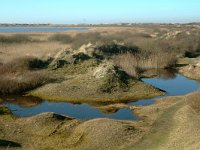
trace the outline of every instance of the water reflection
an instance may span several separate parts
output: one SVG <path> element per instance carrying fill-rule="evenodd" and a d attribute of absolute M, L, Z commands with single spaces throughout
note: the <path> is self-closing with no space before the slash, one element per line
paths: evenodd
<path fill-rule="evenodd" d="M 159 96 L 154 98 L 148 99 L 142 99 L 135 102 L 132 102 L 128 104 L 130 105 L 141 106 L 145 106 L 150 105 L 155 103 L 155 100 L 168 96 L 173 96 L 177 95 L 178 96 L 183 95 L 196 91 L 200 89 L 200 85 L 198 81 L 192 80 L 185 77 L 179 74 L 175 74 L 175 78 L 168 78 L 169 76 L 166 78 L 161 78 L 163 75 L 160 76 L 155 78 L 144 78 L 142 79 L 144 82 L 154 86 L 163 90 L 167 92 L 166 93 L 164 96 Z"/>
<path fill-rule="evenodd" d="M 28 108 L 33 107 L 39 105 L 43 102 L 43 100 L 35 97 L 31 97 L 17 96 L 8 96 L 4 97 L 1 97 L 1 98 L 4 102 L 5 103 L 11 103 L 19 106 L 24 108 Z"/>
<path fill-rule="evenodd" d="M 42 101 L 41 99 L 26 97 L 7 97 L 2 99 L 5 99 L 4 105 L 8 107 L 12 110 L 14 115 L 21 116 L 30 116 L 38 114 L 44 112 L 54 112 L 60 114 L 69 115 L 69 116 L 81 119 L 85 119 L 102 118 L 106 117 L 107 118 L 119 119 L 130 120 L 135 120 L 139 118 L 133 114 L 132 110 L 126 109 L 127 108 L 120 109 L 113 107 L 110 108 L 105 111 L 100 110 L 87 104 L 72 104 L 65 102 L 56 102 Z M 142 80 L 146 83 L 150 84 L 167 92 L 165 96 L 174 95 L 184 95 L 195 91 L 199 89 L 199 84 L 196 80 L 191 80 L 175 72 L 171 72 L 159 71 L 157 69 L 157 77 L 153 78 L 143 78 Z M 157 97 L 150 99 L 141 99 L 135 102 L 128 103 L 129 105 L 144 106 L 149 105 L 154 103 L 156 99 L 163 97 L 164 96 Z M 152 74 L 156 72 L 151 72 Z"/>
<path fill-rule="evenodd" d="M 37 105 L 32 107 L 26 108 L 28 107 L 22 107 L 19 105 L 13 103 L 5 102 L 4 105 L 8 107 L 12 110 L 14 110 L 13 113 L 14 115 L 23 117 L 30 116 L 31 116 L 45 112 L 52 112 L 60 114 L 66 115 L 80 119 L 84 119 L 103 118 L 121 119 L 126 120 L 136 120 L 139 118 L 136 116 L 134 116 L 132 111 L 128 109 L 121 109 L 115 113 L 109 114 L 105 114 L 96 108 L 94 107 L 92 107 L 87 104 L 76 104 L 76 105 L 65 102 L 52 102 L 44 101 L 39 105 Z"/>
<path fill-rule="evenodd" d="M 177 70 L 173 69 L 164 69 L 160 70 L 157 70 L 158 77 L 165 80 L 174 79 L 176 78 Z"/>
<path fill-rule="evenodd" d="M 166 95 L 169 96 L 180 95 L 184 95 L 195 91 L 199 89 L 199 85 L 197 81 L 189 79 L 179 74 L 176 74 L 175 78 L 172 78 L 168 79 L 164 78 L 164 79 L 159 77 L 153 78 L 144 78 L 142 79 L 144 82 L 149 84 L 153 86 L 163 90 L 166 91 Z"/>
<path fill-rule="evenodd" d="M 151 70 L 146 70 L 143 74 L 143 76 L 152 77 L 156 77 L 167 80 L 176 78 L 177 70 L 173 69 L 149 69 Z"/>

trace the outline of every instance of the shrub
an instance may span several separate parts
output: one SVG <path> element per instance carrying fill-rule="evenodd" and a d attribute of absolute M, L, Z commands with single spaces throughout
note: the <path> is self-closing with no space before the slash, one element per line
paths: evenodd
<path fill-rule="evenodd" d="M 9 74 L 3 75 L 0 76 L 0 94 L 4 95 L 9 94 L 20 94 L 38 87 L 50 81 L 50 78 L 43 72 L 28 72 L 18 75 Z"/>
<path fill-rule="evenodd" d="M 130 53 L 126 53 L 117 55 L 113 57 L 114 63 L 125 71 L 130 75 L 134 76 L 135 77 L 139 77 L 139 73 L 144 70 L 153 69 L 169 68 L 175 65 L 176 63 L 176 58 L 173 54 L 163 53 L 165 52 L 153 53 L 148 53 L 142 52 L 144 53 L 139 52 L 141 53 L 134 53 L 136 54 Z"/>
<path fill-rule="evenodd" d="M 139 74 L 139 71 L 137 67 L 138 60 L 137 60 L 138 58 L 133 55 L 135 54 L 127 53 L 125 54 L 123 54 L 117 55 L 113 57 L 114 63 L 128 74 L 134 77 L 138 78 Z"/>
<path fill-rule="evenodd" d="M 23 93 L 29 90 L 31 90 L 46 83 L 51 81 L 52 80 L 44 71 L 38 70 L 42 68 L 44 64 L 40 62 L 40 60 L 33 58 L 18 58 L 8 63 L 1 65 L 0 66 L 0 94 L 18 94 Z M 37 69 L 38 71 L 35 70 Z"/>
<path fill-rule="evenodd" d="M 36 58 L 30 57 L 25 57 L 21 58 L 17 58 L 13 60 L 12 61 L 5 64 L 1 63 L 3 64 L 0 63 L 0 74 L 11 73 L 19 72 L 23 72 L 29 70 L 41 69 L 46 67 L 46 65 L 47 67 L 49 63 L 48 61 L 44 61 Z"/>
<path fill-rule="evenodd" d="M 120 45 L 113 42 L 109 44 L 106 44 L 102 45 L 97 48 L 98 49 L 100 53 L 105 54 L 109 56 L 120 54 L 127 53 L 137 53 L 139 50 L 139 48 L 135 46 L 130 46 Z"/>

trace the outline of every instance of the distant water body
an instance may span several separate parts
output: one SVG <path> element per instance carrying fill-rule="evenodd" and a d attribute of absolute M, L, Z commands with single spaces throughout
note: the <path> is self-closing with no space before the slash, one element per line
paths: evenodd
<path fill-rule="evenodd" d="M 88 28 L 82 28 L 66 27 L 34 27 L 36 28 L 32 27 L 4 27 L 6 28 L 1 27 L 0 30 L 0 32 L 12 33 L 16 33 L 31 32 L 57 32 L 72 31 L 79 31 L 88 30 Z"/>

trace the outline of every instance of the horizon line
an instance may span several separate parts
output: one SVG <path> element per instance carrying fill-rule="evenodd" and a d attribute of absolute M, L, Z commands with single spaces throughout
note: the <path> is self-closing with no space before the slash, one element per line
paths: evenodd
<path fill-rule="evenodd" d="M 111 25 L 116 24 L 114 25 L 121 24 L 127 24 L 125 25 L 130 24 L 130 25 L 133 24 L 200 24 L 200 21 L 196 21 L 192 22 L 123 22 L 107 23 L 0 23 L 0 25 Z"/>

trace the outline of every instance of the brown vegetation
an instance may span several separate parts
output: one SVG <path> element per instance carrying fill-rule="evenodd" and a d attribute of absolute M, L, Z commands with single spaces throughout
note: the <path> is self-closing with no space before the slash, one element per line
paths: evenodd
<path fill-rule="evenodd" d="M 22 43 L 33 42 L 34 41 L 30 36 L 23 34 L 16 34 L 8 36 L 2 35 L 0 35 L 0 43 L 10 44 L 17 43 Z"/>
<path fill-rule="evenodd" d="M 135 46 L 129 46 L 117 44 L 113 42 L 112 43 L 106 44 L 101 45 L 97 48 L 100 53 L 106 56 L 110 56 L 118 54 L 131 53 L 137 53 L 139 52 L 139 48 Z"/>
<path fill-rule="evenodd" d="M 149 53 L 151 54 L 143 53 L 138 53 L 134 54 L 130 53 L 126 53 L 114 56 L 114 63 L 129 74 L 130 75 L 135 77 L 139 77 L 139 73 L 144 70 L 153 69 L 163 69 L 171 67 L 175 65 L 176 63 L 177 58 L 176 57 L 174 54 L 170 54 L 163 52 L 160 52 L 156 53 Z"/>
<path fill-rule="evenodd" d="M 86 33 L 78 34 L 73 37 L 63 34 L 56 34 L 49 38 L 51 42 L 47 42 L 46 45 L 54 42 L 65 47 L 54 47 L 57 51 L 61 51 L 67 47 L 63 43 L 70 44 L 75 50 L 84 44 L 90 43 L 95 46 L 93 50 L 97 50 L 107 60 L 99 60 L 95 58 L 90 58 L 84 53 L 79 53 L 72 55 L 76 58 L 73 64 L 67 64 L 61 68 L 57 68 L 48 72 L 64 78 L 61 84 L 49 84 L 29 93 L 38 96 L 42 96 L 46 99 L 71 101 L 77 103 L 90 102 L 94 104 L 104 104 L 124 102 L 131 100 L 163 94 L 162 92 L 137 80 L 133 79 L 121 70 L 126 71 L 128 74 L 139 78 L 141 71 L 151 69 L 168 68 L 174 66 L 178 57 L 187 51 L 191 52 L 199 50 L 199 36 L 194 33 L 188 34 L 175 32 L 171 26 L 172 33 L 157 30 L 159 37 L 154 38 L 150 33 L 143 32 L 133 33 L 127 31 L 112 33 Z M 140 107 L 129 106 L 141 117 L 141 121 L 134 122 L 130 121 L 119 121 L 107 119 L 99 119 L 84 121 L 51 113 L 43 114 L 29 118 L 7 118 L 3 115 L 11 112 L 6 108 L 0 107 L 0 130 L 3 136 L 0 139 L 0 148 L 12 147 L 18 147 L 22 146 L 22 149 L 61 149 L 65 148 L 74 149 L 124 149 L 130 143 L 130 149 L 194 149 L 199 149 L 199 135 L 200 92 L 186 96 L 170 97 L 164 98 L 152 106 Z M 0 63 L 0 94 L 19 94 L 33 89 L 46 83 L 51 81 L 51 79 L 42 68 L 46 68 L 49 62 L 30 57 L 28 57 Z M 108 65 L 105 61 L 109 62 L 112 57 L 117 66 L 119 66 L 122 70 L 112 64 Z M 14 48 L 15 54 L 19 54 L 23 51 L 17 51 L 15 45 L 21 46 L 21 44 L 11 44 Z M 11 55 L 3 55 L 11 50 L 6 48 L 1 55 L 2 57 Z M 119 107 L 112 106 L 108 111 L 116 111 Z M 36 47 L 39 53 L 44 47 Z M 6 43 L 21 43 L 18 41 L 12 40 L 16 42 L 3 42 Z M 192 66 L 191 69 L 198 68 L 197 66 Z M 119 106 L 125 108 L 129 105 Z M 49 52 L 49 46 L 45 50 Z M 194 111 L 198 114 L 194 116 Z M 29 44 L 30 48 L 33 45 Z"/>
<path fill-rule="evenodd" d="M 153 31 L 147 31 L 149 30 L 146 26 L 146 28 L 140 31 L 138 30 L 139 31 L 124 30 L 116 32 L 93 32 L 79 33 L 74 36 L 72 36 L 68 34 L 56 34 L 49 37 L 49 40 L 53 41 L 57 41 L 68 44 L 71 44 L 72 48 L 76 49 L 80 48 L 83 44 L 87 44 L 89 43 L 96 44 L 100 46 L 104 46 L 112 44 L 113 42 L 119 44 L 123 45 L 127 47 L 136 47 L 142 51 L 153 52 L 164 52 L 169 53 L 173 52 L 175 54 L 179 56 L 183 56 L 186 52 L 191 51 L 191 52 L 199 50 L 200 44 L 200 36 L 199 32 L 189 31 L 187 32 L 183 29 L 179 31 L 178 29 L 171 27 L 162 30 L 157 27 L 152 27 Z"/>
<path fill-rule="evenodd" d="M 200 113 L 200 97 L 199 99 L 200 95 L 200 92 L 198 92 L 190 96 L 190 98 L 187 102 L 190 107 L 197 113 Z"/>
<path fill-rule="evenodd" d="M 44 84 L 50 81 L 50 80 L 49 76 L 43 71 L 37 69 L 44 67 L 45 63 L 42 63 L 44 62 L 34 58 L 19 58 L 21 59 L 16 59 L 6 64 L 2 64 L 0 67 L 0 93 L 3 94 L 17 94 L 22 93 L 35 88 Z"/>
<path fill-rule="evenodd" d="M 50 41 L 55 41 L 67 44 L 72 42 L 72 37 L 70 35 L 64 34 L 55 34 L 51 36 L 47 39 Z"/>
<path fill-rule="evenodd" d="M 100 33 L 96 32 L 92 33 L 94 32 L 89 33 L 91 32 L 87 33 L 80 33 L 73 37 L 73 39 L 72 48 L 76 49 L 81 47 L 83 44 L 94 43 L 95 43 L 101 40 L 101 36 L 102 37 Z"/>

